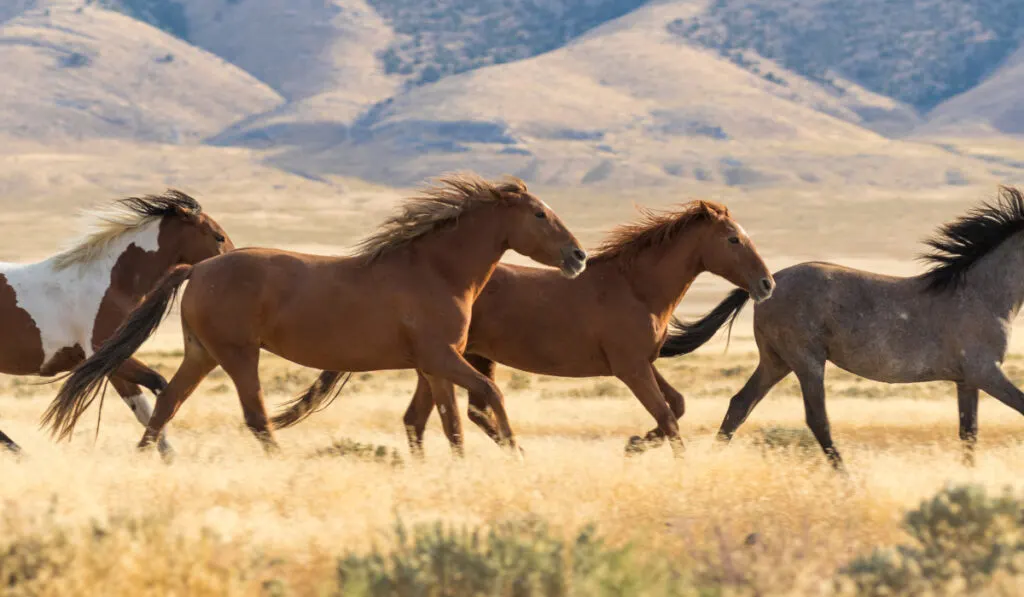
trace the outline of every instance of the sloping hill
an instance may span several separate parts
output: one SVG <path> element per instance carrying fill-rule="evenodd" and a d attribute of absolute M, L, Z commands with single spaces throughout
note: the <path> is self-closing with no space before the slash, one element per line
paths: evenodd
<path fill-rule="evenodd" d="M 396 37 L 380 15 L 363 0 L 332 0 L 311 3 L 286 0 L 182 0 L 188 24 L 189 40 L 196 45 L 216 54 L 254 75 L 290 99 L 297 100 L 325 92 L 343 93 L 359 106 L 376 101 L 394 93 L 399 80 L 385 75 L 378 56 Z"/>
<path fill-rule="evenodd" d="M 1003 134 L 1024 135 L 1024 47 L 1011 57 L 994 73 L 979 85 L 937 106 L 929 115 L 929 122 L 918 130 L 918 134 L 951 134 L 961 136 Z"/>
<path fill-rule="evenodd" d="M 69 7 L 57 6 L 28 10 L 0 25 L 0 134 L 41 140 L 59 140 L 93 138 L 130 138 L 138 141 L 180 143 L 196 142 L 247 115 L 270 109 L 283 101 L 273 90 L 243 71 L 164 32 L 119 13 L 90 6 Z"/>

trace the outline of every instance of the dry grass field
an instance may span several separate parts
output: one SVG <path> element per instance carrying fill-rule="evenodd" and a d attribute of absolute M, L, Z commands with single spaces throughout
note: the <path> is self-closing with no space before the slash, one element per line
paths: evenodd
<path fill-rule="evenodd" d="M 88 417 L 71 444 L 54 445 L 36 430 L 36 421 L 53 388 L 7 379 L 1 387 L 4 429 L 24 443 L 26 457 L 0 457 L 0 558 L 6 575 L 18 560 L 3 549 L 35 549 L 62 564 L 21 588 L 25 595 L 183 595 L 328 594 L 337 589 L 335 569 L 342 554 L 391 545 L 394 522 L 484 525 L 538 517 L 566 536 L 591 522 L 612 545 L 635 544 L 640 558 L 666 559 L 699 582 L 723 594 L 814 595 L 830 593 L 836 568 L 876 547 L 907 541 L 900 524 L 902 514 L 950 483 L 979 483 L 992 489 L 1020 485 L 1023 421 L 992 399 L 982 402 L 981 456 L 975 469 L 960 466 L 954 397 L 945 385 L 882 386 L 833 371 L 829 388 L 835 436 L 849 462 L 849 479 L 828 471 L 817 448 L 764 446 L 781 429 L 802 429 L 802 410 L 795 384 L 786 381 L 764 402 L 728 449 L 716 450 L 710 441 L 729 397 L 753 367 L 752 354 L 717 354 L 664 363 L 665 375 L 688 395 L 688 412 L 682 426 L 689 447 L 685 461 L 673 461 L 667 447 L 627 461 L 622 455 L 625 438 L 652 425 L 640 406 L 615 379 L 565 380 L 503 371 L 500 380 L 509 395 L 509 410 L 527 453 L 522 463 L 505 456 L 476 429 L 468 427 L 467 459 L 454 462 L 435 418 L 428 432 L 425 463 L 409 460 L 400 417 L 416 379 L 409 372 L 359 374 L 334 406 L 295 429 L 280 432 L 283 454 L 265 458 L 242 424 L 233 388 L 217 371 L 190 401 L 172 427 L 178 459 L 168 467 L 155 455 L 132 452 L 141 431 L 125 407 L 113 399 L 106 402 L 99 439 L 94 439 L 95 417 Z M 310 372 L 268 357 L 262 367 L 269 400 L 278 404 L 313 378 Z M 402 462 L 316 453 L 341 438 L 397 449 Z M 174 352 L 146 354 L 147 361 L 170 373 L 179 357 Z M 1024 359 L 1014 357 L 1009 366 L 1015 380 L 1024 381 Z"/>
<path fill-rule="evenodd" d="M 394 549 L 395 526 L 443 523 L 477 529 L 542 519 L 555 539 L 571 539 L 590 523 L 611 549 L 633 545 L 631 564 L 603 565 L 612 581 L 567 593 L 496 592 L 502 595 L 833 595 L 838 570 L 876 548 L 908 543 L 903 515 L 950 484 L 976 483 L 996 494 L 1005 486 L 1021 490 L 1024 419 L 992 399 L 982 399 L 979 464 L 971 469 L 960 464 L 954 389 L 947 385 L 887 386 L 829 372 L 829 406 L 834 436 L 850 467 L 848 479 L 830 472 L 816 446 L 806 447 L 802 406 L 792 378 L 775 389 L 725 450 L 711 441 L 731 395 L 741 386 L 755 364 L 748 313 L 737 324 L 729 353 L 719 339 L 691 357 L 660 363 L 666 377 L 687 395 L 688 411 L 681 425 L 688 445 L 686 459 L 674 462 L 667 447 L 627 460 L 622 453 L 627 438 L 653 427 L 651 418 L 616 379 L 554 379 L 501 370 L 499 380 L 527 456 L 521 463 L 506 456 L 466 420 L 467 458 L 453 461 L 436 416 L 428 428 L 426 461 L 410 460 L 400 419 L 416 381 L 410 371 L 358 374 L 335 404 L 294 429 L 279 432 L 282 454 L 266 458 L 244 427 L 233 387 L 220 370 L 211 374 L 171 426 L 178 459 L 171 465 L 132 449 L 142 430 L 113 394 L 108 396 L 98 437 L 94 408 L 69 444 L 55 444 L 37 428 L 39 417 L 57 388 L 35 379 L 0 377 L 0 427 L 25 446 L 24 457 L 0 456 L 0 593 L 16 595 L 340 595 L 339 562 L 346 557 Z M 402 192 L 348 180 L 311 181 L 254 166 L 242 153 L 187 154 L 168 149 L 123 155 L 134 170 L 159 173 L 90 187 L 88 172 L 105 164 L 98 156 L 42 152 L 34 157 L 41 163 L 58 163 L 68 188 L 45 199 L 12 203 L 2 217 L 16 233 L 0 238 L 0 253 L 6 260 L 29 260 L 49 254 L 74 230 L 73 210 L 122 194 L 181 183 L 175 172 L 191 172 L 183 186 L 199 189 L 207 211 L 223 223 L 239 246 L 262 244 L 341 254 Z M 922 236 L 995 189 L 968 186 L 949 194 L 841 188 L 835 194 L 719 189 L 712 196 L 727 202 L 755 239 L 773 269 L 815 257 L 896 274 L 914 273 Z M 665 206 L 696 196 L 691 190 L 631 190 L 617 196 L 541 188 L 542 193 L 589 245 L 611 224 L 631 217 L 631 203 Z M 315 374 L 268 355 L 261 367 L 268 402 L 281 405 Z M 168 376 L 181 359 L 175 314 L 141 355 Z M 724 282 L 703 276 L 681 308 L 683 316 L 704 312 L 728 289 Z M 0 158 L 24 169 L 23 196 L 41 196 L 37 189 L 61 188 L 27 165 L 34 155 L 13 153 Z M 386 448 L 384 458 L 322 451 L 341 440 Z M 622 569 L 647 579 L 666 575 L 671 592 L 638 583 Z M 1024 357 L 1013 356 L 1007 366 L 1013 380 L 1024 383 Z M 986 588 L 994 594 L 1016 594 L 1016 576 Z M 349 587 L 348 595 L 388 595 Z M 408 590 L 401 595 L 462 595 Z"/>

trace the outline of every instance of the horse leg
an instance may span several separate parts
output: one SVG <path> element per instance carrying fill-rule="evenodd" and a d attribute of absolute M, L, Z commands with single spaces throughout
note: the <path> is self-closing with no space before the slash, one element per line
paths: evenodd
<path fill-rule="evenodd" d="M 829 422 L 825 405 L 824 368 L 824 362 L 813 364 L 801 370 L 796 371 L 802 392 L 805 409 L 806 422 L 834 469 L 838 471 L 844 471 L 842 459 L 832 440 Z"/>
<path fill-rule="evenodd" d="M 496 421 L 488 404 L 486 395 L 478 392 L 468 392 L 467 418 L 482 430 L 496 443 L 500 445 L 501 441 Z M 465 358 L 474 368 L 494 382 L 496 365 L 493 361 L 477 355 L 467 354 Z"/>
<path fill-rule="evenodd" d="M 186 348 L 182 363 L 163 391 L 158 396 L 154 410 L 138 447 L 142 451 L 158 439 L 167 423 L 171 420 L 185 400 L 190 396 L 201 382 L 217 365 L 217 361 L 186 331 Z"/>
<path fill-rule="evenodd" d="M 677 420 L 681 419 L 685 412 L 685 400 L 682 394 L 675 389 L 660 373 L 653 365 L 651 367 L 660 390 Z M 631 454 L 638 454 L 654 448 L 660 447 L 666 436 L 659 426 L 647 432 L 644 436 L 632 436 L 628 441 L 626 451 Z"/>
<path fill-rule="evenodd" d="M 123 363 L 115 372 L 115 376 L 127 382 L 139 385 L 149 389 L 156 397 L 167 385 L 167 380 L 161 375 L 134 357 L 131 357 Z"/>
<path fill-rule="evenodd" d="M 246 425 L 260 443 L 267 454 L 279 451 L 279 447 L 274 438 L 270 426 L 258 372 L 260 345 L 253 346 L 234 347 L 217 351 L 217 358 L 225 372 L 232 379 L 240 400 Z"/>
<path fill-rule="evenodd" d="M 426 424 L 434 407 L 434 402 L 429 381 L 421 372 L 417 370 L 417 386 L 408 408 L 403 418 L 407 435 L 410 452 L 413 456 L 422 459 L 424 455 L 423 450 L 423 436 Z"/>
<path fill-rule="evenodd" d="M 429 385 L 432 398 L 441 416 L 443 429 L 449 441 L 451 450 L 454 456 L 460 458 L 464 456 L 464 443 L 462 431 L 461 420 L 459 416 L 452 383 L 444 378 L 433 375 L 427 375 L 426 379 Z"/>
<path fill-rule="evenodd" d="M 655 419 L 662 434 L 669 440 L 675 458 L 682 458 L 684 451 L 684 446 L 678 431 L 678 424 L 674 413 L 668 404 L 657 381 L 657 377 L 653 367 L 650 363 L 645 363 L 617 368 L 613 362 L 613 371 L 618 378 L 624 382 L 641 403 Z M 627 445 L 627 454 L 632 454 L 629 447 Z"/>
<path fill-rule="evenodd" d="M 0 447 L 12 453 L 16 454 L 21 452 L 20 447 L 8 436 L 2 431 L 0 431 Z"/>
<path fill-rule="evenodd" d="M 146 397 L 142 395 L 140 386 L 125 380 L 116 373 L 110 376 L 110 383 L 122 399 L 134 414 L 137 420 L 145 427 L 149 424 L 152 414 L 152 409 Z M 166 438 L 166 430 L 160 434 L 158 441 L 158 449 L 161 455 L 172 457 L 174 450 Z"/>
<path fill-rule="evenodd" d="M 790 373 L 791 369 L 780 361 L 762 352 L 760 360 L 756 369 L 740 391 L 732 397 L 725 416 L 716 437 L 719 442 L 728 443 L 736 431 L 745 421 L 756 406 L 774 386 Z"/>
<path fill-rule="evenodd" d="M 978 431 L 978 406 L 979 392 L 978 388 L 961 383 L 956 383 L 959 415 L 959 436 L 962 443 L 963 453 L 963 461 L 966 466 L 975 466 L 975 449 Z"/>
<path fill-rule="evenodd" d="M 492 380 L 478 371 L 459 353 L 449 350 L 442 353 L 436 353 L 424 356 L 424 372 L 431 376 L 431 388 L 435 401 L 442 416 L 452 417 L 449 426 L 458 421 L 458 439 L 461 446 L 461 424 L 457 413 L 447 412 L 455 408 L 454 396 L 450 384 L 440 383 L 437 378 L 447 380 L 466 389 L 468 393 L 482 395 L 495 416 L 499 434 L 499 445 L 506 447 L 518 453 L 515 440 L 503 402 L 502 394 Z M 447 394 L 439 401 L 439 388 Z M 441 410 L 444 403 L 445 410 Z"/>

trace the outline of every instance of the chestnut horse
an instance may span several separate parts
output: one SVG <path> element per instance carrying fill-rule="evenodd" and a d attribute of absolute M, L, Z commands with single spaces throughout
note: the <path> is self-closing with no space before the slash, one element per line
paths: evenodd
<path fill-rule="evenodd" d="M 1001 369 L 1009 344 L 1010 325 L 1024 303 L 1024 192 L 1003 186 L 996 202 L 984 204 L 942 228 L 926 243 L 934 250 L 923 257 L 935 265 L 921 275 L 909 277 L 886 276 L 821 262 L 802 263 L 779 271 L 777 298 L 754 309 L 754 333 L 760 362 L 742 389 L 732 398 L 717 437 L 726 443 L 770 390 L 791 372 L 797 376 L 803 397 L 806 421 L 829 461 L 837 469 L 844 469 L 840 453 L 833 443 L 825 402 L 825 364 L 828 360 L 850 373 L 884 383 L 912 383 L 943 380 L 955 383 L 959 414 L 959 432 L 966 464 L 972 464 L 977 432 L 979 389 L 1024 415 L 1024 394 Z M 662 356 L 688 354 L 709 340 L 723 326 L 732 321 L 749 300 L 744 291 L 736 290 L 700 321 L 678 325 L 662 349 Z"/>
<path fill-rule="evenodd" d="M 364 242 L 354 257 L 326 257 L 266 249 L 238 250 L 191 267 L 181 266 L 171 272 L 129 317 L 125 324 L 89 359 L 76 368 L 45 415 L 54 432 L 66 436 L 95 395 L 103 377 L 118 369 L 155 329 L 183 282 L 191 278 L 180 303 L 185 346 L 183 363 L 160 396 L 139 448 L 149 446 L 205 376 L 219 364 L 235 382 L 247 425 L 267 450 L 276 449 L 257 374 L 261 348 L 305 366 L 347 372 L 412 368 L 421 370 L 437 389 L 446 432 L 457 454 L 461 454 L 461 428 L 449 382 L 484 395 L 496 414 L 501 435 L 515 445 L 498 388 L 463 359 L 472 305 L 507 248 L 559 269 L 571 278 L 585 270 L 586 254 L 553 211 L 515 179 L 492 184 L 474 175 L 455 175 L 404 203 L 402 210 Z M 310 390 L 317 404 L 328 399 L 336 385 L 315 384 Z M 313 410 L 293 411 L 292 424 Z"/>
<path fill-rule="evenodd" d="M 658 423 L 658 429 L 645 440 L 657 444 L 668 436 L 676 456 L 683 450 L 676 420 L 684 414 L 684 398 L 659 373 L 653 364 L 663 342 L 671 315 L 697 275 L 705 271 L 719 275 L 763 300 L 771 295 L 774 284 L 772 276 L 741 226 L 731 218 L 725 206 L 696 200 L 671 213 L 645 211 L 642 221 L 616 229 L 591 258 L 587 271 L 576 280 L 565 280 L 549 270 L 500 264 L 473 308 L 466 358 L 479 372 L 493 380 L 496 362 L 531 372 L 569 377 L 615 376 L 624 382 Z M 421 454 L 424 428 L 438 396 L 434 385 L 422 374 L 405 418 L 410 446 L 415 454 Z M 470 391 L 468 417 L 497 442 L 502 438 L 485 393 Z M 442 391 L 451 394 L 449 383 Z M 309 409 L 308 404 L 292 408 Z"/>
<path fill-rule="evenodd" d="M 234 248 L 223 229 L 203 212 L 197 200 L 172 189 L 162 195 L 128 198 L 117 202 L 111 212 L 97 214 L 98 226 L 75 247 L 35 264 L 0 264 L 0 374 L 50 376 L 72 369 L 110 336 L 135 305 L 167 271 L 179 264 L 193 264 Z M 148 424 L 152 410 L 139 385 L 158 393 L 167 384 L 163 377 L 133 358 L 128 360 L 106 376 L 143 426 Z M 0 445 L 17 452 L 18 448 L 14 441 L 0 431 Z M 170 444 L 161 436 L 160 451 L 170 451 Z"/>

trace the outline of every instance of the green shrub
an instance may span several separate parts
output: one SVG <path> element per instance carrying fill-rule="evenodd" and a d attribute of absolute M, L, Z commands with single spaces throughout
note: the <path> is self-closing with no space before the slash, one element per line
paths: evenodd
<path fill-rule="evenodd" d="M 983 487 L 969 485 L 947 488 L 906 515 L 903 525 L 913 540 L 913 544 L 878 550 L 867 556 L 859 558 L 840 571 L 837 584 L 845 593 L 865 596 L 976 593 L 1001 575 L 1015 576 L 1024 572 L 1024 503 L 1008 491 L 997 497 L 988 496 Z"/>
<path fill-rule="evenodd" d="M 396 524 L 394 545 L 387 552 L 376 549 L 367 554 L 349 554 L 339 562 L 337 595 L 351 597 L 474 597 L 649 596 L 682 595 L 683 583 L 678 583 L 667 566 L 639 561 L 631 547 L 613 548 L 598 537 L 593 526 L 584 527 L 569 541 L 553 533 L 546 524 L 535 521 L 517 521 L 482 529 L 455 528 L 439 523 L 408 528 L 401 523 Z"/>

